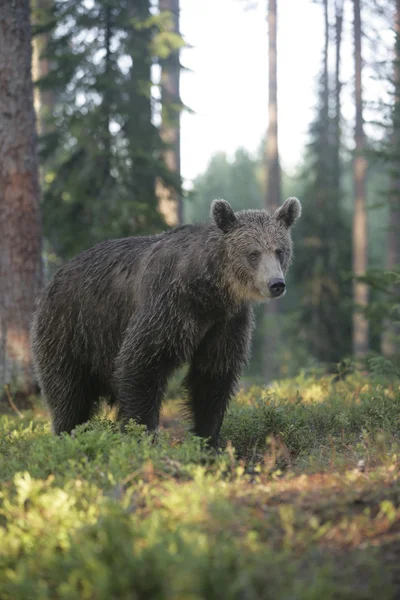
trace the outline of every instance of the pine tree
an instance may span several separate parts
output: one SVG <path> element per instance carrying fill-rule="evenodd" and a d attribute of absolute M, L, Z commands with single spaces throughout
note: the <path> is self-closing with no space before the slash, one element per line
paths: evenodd
<path fill-rule="evenodd" d="M 354 18 L 354 48 L 355 70 L 355 103 L 356 113 L 355 136 L 355 154 L 353 162 L 354 192 L 353 241 L 353 270 L 355 277 L 353 288 L 354 309 L 353 314 L 353 353 L 356 358 L 364 357 L 368 350 L 368 321 L 362 311 L 368 307 L 368 284 L 357 279 L 366 276 L 368 263 L 367 215 L 366 208 L 366 184 L 367 162 L 365 156 L 365 138 L 363 120 L 362 57 L 362 43 L 361 20 L 360 0 L 353 0 Z"/>
<path fill-rule="evenodd" d="M 37 120 L 37 127 L 39 135 L 47 134 L 54 109 L 54 96 L 51 89 L 45 87 L 41 87 L 40 81 L 48 76 L 50 69 L 49 60 L 47 56 L 49 37 L 49 25 L 52 19 L 52 0 L 33 0 L 32 5 L 32 16 L 31 18 L 34 29 L 33 44 L 32 69 L 32 77 L 35 84 L 34 93 L 34 103 Z"/>
<path fill-rule="evenodd" d="M 341 174 L 341 163 L 340 159 L 341 141 L 341 90 L 342 86 L 340 78 L 341 56 L 342 33 L 343 27 L 343 22 L 344 0 L 335 0 L 335 83 L 334 87 L 335 95 L 334 118 L 333 126 L 334 144 L 335 151 L 334 152 L 335 163 L 334 168 L 334 184 L 336 188 L 336 193 L 339 198 L 341 192 L 340 186 Z"/>
<path fill-rule="evenodd" d="M 278 114 L 277 91 L 277 0 L 268 0 L 268 7 L 269 63 L 269 84 L 268 115 L 269 119 L 266 140 L 266 172 L 267 188 L 265 202 L 265 207 L 270 213 L 274 212 L 281 203 L 281 176 L 278 143 Z M 277 367 L 280 361 L 280 347 L 281 343 L 279 334 L 280 326 L 277 321 L 281 305 L 277 302 L 272 302 L 267 305 L 265 312 L 266 316 L 264 359 L 264 376 L 268 381 L 277 374 Z"/>
<path fill-rule="evenodd" d="M 168 55 L 160 60 L 161 68 L 161 95 L 162 113 L 161 138 L 165 146 L 164 153 L 164 158 L 167 168 L 176 178 L 175 184 L 167 187 L 160 185 L 158 191 L 158 195 L 160 199 L 160 210 L 169 225 L 183 224 L 183 208 L 181 184 L 180 129 L 180 114 L 182 106 L 180 95 L 180 49 L 183 44 L 179 31 L 179 0 L 159 0 L 160 13 L 168 19 L 167 24 L 171 46 L 167 51 Z"/>
<path fill-rule="evenodd" d="M 229 161 L 225 152 L 218 153 L 212 157 L 205 172 L 197 177 L 194 182 L 194 189 L 186 203 L 185 213 L 189 222 L 196 222 L 209 220 L 211 198 L 227 198 L 235 211 L 246 209 L 263 208 L 264 206 L 261 185 L 257 177 L 259 162 L 252 158 L 246 149 L 240 148 L 236 151 L 233 161 Z"/>
<path fill-rule="evenodd" d="M 0 0 L 0 109 L 0 316 L 0 396 L 5 385 L 12 384 L 27 394 L 34 392 L 34 384 L 29 343 L 29 328 L 35 300 L 41 286 L 41 235 L 39 205 L 39 192 L 36 150 L 35 118 L 33 104 L 33 90 L 31 74 L 31 37 L 29 0 Z"/>
<path fill-rule="evenodd" d="M 51 88 L 56 97 L 52 132 L 43 141 L 41 154 L 46 173 L 46 186 L 43 205 L 45 233 L 56 253 L 64 259 L 105 238 L 155 232 L 165 227 L 165 221 L 159 211 L 156 190 L 157 178 L 172 186 L 175 181 L 163 160 L 160 131 L 154 124 L 151 70 L 160 55 L 166 56 L 171 45 L 164 17 L 151 11 L 150 0 L 95 0 L 89 4 L 76 0 L 54 0 L 54 28 L 47 48 L 52 69 L 41 84 Z"/>
<path fill-rule="evenodd" d="M 329 71 L 330 32 L 328 0 L 323 0 L 324 36 L 323 64 L 319 82 L 317 112 L 309 131 L 309 143 L 302 177 L 304 188 L 301 195 L 303 202 L 302 226 L 294 231 L 296 258 L 293 267 L 293 276 L 299 293 L 298 324 L 297 334 L 306 344 L 313 357 L 324 364 L 333 365 L 350 353 L 351 331 L 351 294 L 347 277 L 351 269 L 351 238 L 342 206 L 340 179 L 340 96 L 338 87 L 340 63 L 340 36 L 336 35 L 335 61 L 336 65 L 335 86 L 331 85 L 331 75 Z M 331 92 L 332 86 L 335 90 L 333 98 Z"/>
<path fill-rule="evenodd" d="M 398 271 L 400 277 L 400 154 L 400 0 L 396 0 L 395 7 L 395 49 L 394 72 L 394 103 L 392 111 L 391 133 L 388 137 L 388 146 L 385 153 L 385 157 L 389 166 L 390 183 L 389 194 L 389 213 L 386 270 L 390 272 Z M 400 357 L 400 286 L 399 279 L 395 278 L 396 284 L 389 287 L 391 299 L 390 313 L 391 318 L 385 320 L 385 329 L 382 336 L 381 348 L 384 355 L 391 358 Z"/>

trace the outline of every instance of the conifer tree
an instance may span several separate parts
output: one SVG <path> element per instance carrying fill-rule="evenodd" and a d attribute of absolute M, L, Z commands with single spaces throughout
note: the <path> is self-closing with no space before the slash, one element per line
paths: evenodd
<path fill-rule="evenodd" d="M 170 23 L 166 22 L 172 46 L 165 57 L 161 59 L 161 98 L 162 112 L 161 135 L 164 146 L 163 156 L 167 167 L 176 180 L 175 185 L 165 186 L 159 186 L 158 193 L 160 200 L 160 210 L 169 225 L 183 224 L 183 208 L 181 184 L 180 117 L 182 106 L 180 95 L 180 49 L 183 44 L 179 31 L 180 13 L 180 7 L 179 0 L 159 0 L 159 7 L 162 16 L 166 17 Z"/>
<path fill-rule="evenodd" d="M 298 320 L 300 337 L 305 341 L 313 357 L 324 364 L 333 365 L 351 352 L 351 290 L 348 279 L 351 269 L 351 238 L 349 228 L 343 211 L 339 176 L 340 136 L 338 128 L 340 121 L 340 95 L 338 91 L 338 81 L 340 62 L 340 36 L 336 36 L 335 59 L 336 67 L 335 86 L 331 85 L 331 79 L 329 53 L 331 48 L 329 14 L 329 0 L 323 0 L 324 38 L 323 64 L 319 83 L 317 111 L 309 130 L 309 144 L 307 149 L 306 162 L 302 178 L 304 187 L 302 194 L 303 210 L 301 227 L 294 231 L 296 258 L 293 267 L 293 273 L 299 292 Z M 335 87 L 335 95 L 330 93 Z"/>
<path fill-rule="evenodd" d="M 389 297 L 391 301 L 389 308 L 389 318 L 385 318 L 381 346 L 383 354 L 391 358 L 400 358 L 400 0 L 396 0 L 395 5 L 395 54 L 393 74 L 394 94 L 394 101 L 391 115 L 391 130 L 387 138 L 387 143 L 384 154 L 389 167 L 390 184 L 389 191 L 389 221 L 388 219 L 386 270 L 391 273 L 392 285 L 389 285 Z M 397 277 L 394 275 L 397 270 Z"/>
<path fill-rule="evenodd" d="M 34 391 L 34 378 L 32 369 L 29 339 L 30 322 L 35 300 L 40 290 L 41 282 L 41 233 L 39 207 L 39 192 L 36 150 L 35 118 L 33 104 L 33 90 L 31 72 L 31 36 L 29 0 L 0 0 L 0 223 L 0 398 L 3 394 L 4 386 L 11 384 L 28 395 Z"/>
<path fill-rule="evenodd" d="M 366 355 L 369 345 L 368 321 L 364 313 L 368 306 L 368 284 L 358 279 L 366 276 L 368 265 L 368 235 L 366 201 L 366 181 L 367 163 L 365 155 L 365 140 L 363 116 L 362 57 L 362 41 L 360 0 L 353 0 L 354 18 L 354 49 L 355 71 L 355 106 L 356 112 L 355 135 L 355 154 L 353 162 L 354 194 L 353 239 L 353 271 L 355 278 L 353 285 L 353 299 L 354 303 L 353 318 L 353 353 L 356 358 L 360 358 Z"/>
<path fill-rule="evenodd" d="M 171 41 L 162 14 L 153 14 L 149 0 L 97 0 L 85 4 L 78 0 L 54 0 L 53 15 L 54 25 L 48 45 L 48 56 L 51 66 L 48 76 L 42 79 L 41 86 L 51 89 L 56 98 L 53 114 L 53 129 L 41 142 L 41 154 L 46 184 L 43 206 L 45 233 L 57 255 L 67 258 L 105 238 L 155 232 L 165 227 L 165 222 L 158 209 L 156 182 L 158 178 L 173 186 L 176 181 L 163 161 L 160 133 L 153 120 L 152 65 L 171 50 Z"/>

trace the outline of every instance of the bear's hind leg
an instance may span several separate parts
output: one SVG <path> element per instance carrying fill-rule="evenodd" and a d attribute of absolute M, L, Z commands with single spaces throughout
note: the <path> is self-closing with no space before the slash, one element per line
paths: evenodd
<path fill-rule="evenodd" d="M 59 378 L 54 375 L 48 385 L 42 385 L 42 390 L 47 402 L 51 415 L 53 433 L 57 435 L 63 432 L 70 433 L 75 427 L 88 421 L 92 415 L 98 402 L 98 396 L 91 385 L 81 377 Z"/>

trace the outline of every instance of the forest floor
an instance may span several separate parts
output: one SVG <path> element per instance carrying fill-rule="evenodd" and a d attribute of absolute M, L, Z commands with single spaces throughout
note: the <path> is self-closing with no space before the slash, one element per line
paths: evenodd
<path fill-rule="evenodd" d="M 185 430 L 176 400 L 166 403 L 161 430 L 155 444 L 138 425 L 123 435 L 106 412 L 88 426 L 79 428 L 73 436 L 52 437 L 47 414 L 40 401 L 35 410 L 0 414 L 0 600 L 83 599 L 276 600 L 383 599 L 400 598 L 400 381 L 354 374 L 335 383 L 331 378 L 300 377 L 277 384 L 267 390 L 254 387 L 240 393 L 229 411 L 222 431 L 227 448 L 217 457 Z"/>

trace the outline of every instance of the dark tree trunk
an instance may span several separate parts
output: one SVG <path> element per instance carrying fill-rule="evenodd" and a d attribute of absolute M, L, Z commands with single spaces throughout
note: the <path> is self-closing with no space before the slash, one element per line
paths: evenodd
<path fill-rule="evenodd" d="M 393 111 L 392 151 L 394 155 L 394 159 L 391 171 L 391 179 L 388 232 L 386 266 L 386 268 L 389 272 L 400 268 L 400 176 L 399 172 L 400 150 L 400 0 L 396 0 L 395 27 L 396 34 L 395 43 L 394 79 L 395 89 L 395 105 Z M 400 327 L 388 320 L 385 324 L 385 330 L 382 336 L 381 347 L 382 353 L 386 356 L 390 358 L 400 353 L 400 346 L 399 342 L 400 332 Z M 400 286 L 396 285 L 393 290 L 393 294 L 400 298 Z M 400 319 L 398 315 L 394 320 L 397 323 Z"/>
<path fill-rule="evenodd" d="M 324 0 L 324 29 L 325 33 L 324 38 L 324 55 L 323 78 L 323 97 L 324 117 L 324 121 L 327 125 L 325 129 L 325 133 L 327 149 L 329 145 L 329 126 L 328 128 L 329 118 L 330 91 L 329 88 L 329 43 L 330 39 L 329 32 L 329 15 L 328 0 Z"/>
<path fill-rule="evenodd" d="M 103 99 L 104 129 L 104 177 L 106 181 L 110 177 L 111 167 L 111 157 L 112 153 L 111 146 L 111 135 L 110 131 L 111 113 L 111 90 L 109 85 L 111 66 L 111 52 L 112 24 L 111 19 L 112 15 L 110 6 L 106 5 L 104 13 L 105 45 L 106 54 L 105 57 L 105 70 L 104 74 L 105 80 L 105 87 Z"/>
<path fill-rule="evenodd" d="M 321 133 L 322 149 L 321 161 L 323 168 L 323 177 L 329 177 L 329 182 L 323 182 L 323 185 L 332 185 L 331 177 L 332 169 L 332 155 L 331 151 L 332 145 L 332 141 L 330 138 L 331 129 L 330 114 L 330 88 L 329 65 L 330 32 L 329 25 L 329 0 L 323 0 L 324 20 L 324 41 L 323 62 L 322 85 L 322 107 L 321 118 L 323 125 Z M 320 194 L 316 200 L 317 208 L 322 211 L 325 209 L 324 204 L 325 197 Z"/>
<path fill-rule="evenodd" d="M 162 140 L 165 145 L 164 158 L 165 163 L 170 172 L 176 177 L 176 185 L 167 186 L 159 184 L 160 210 L 168 224 L 172 226 L 183 223 L 183 207 L 180 183 L 181 169 L 180 144 L 180 112 L 181 108 L 180 89 L 180 55 L 179 50 L 173 50 L 166 60 L 161 61 L 161 91 L 162 113 L 161 136 Z M 179 35 L 179 0 L 159 0 L 159 6 L 160 12 L 169 11 L 172 17 L 171 31 Z"/>
<path fill-rule="evenodd" d="M 344 0 L 336 0 L 335 5 L 335 21 L 336 46 L 335 59 L 335 108 L 334 131 L 334 140 L 335 154 L 334 158 L 335 162 L 334 167 L 334 185 L 337 191 L 337 196 L 339 199 L 340 189 L 340 178 L 341 174 L 340 163 L 341 127 L 341 89 L 340 74 L 341 48 L 343 21 L 343 4 Z"/>
<path fill-rule="evenodd" d="M 268 111 L 269 120 L 268 125 L 266 144 L 267 176 L 267 185 L 266 208 L 271 211 L 275 210 L 281 203 L 281 177 L 278 146 L 278 115 L 277 92 L 277 0 L 269 0 L 268 13 L 269 49 L 269 88 Z"/>
<path fill-rule="evenodd" d="M 277 91 L 277 0 L 268 0 L 269 62 L 269 70 L 268 127 L 266 141 L 266 173 L 267 185 L 265 203 L 266 210 L 273 212 L 281 204 L 281 175 L 278 145 L 278 114 Z M 281 344 L 278 317 L 280 310 L 279 301 L 271 301 L 266 308 L 266 326 L 264 360 L 264 375 L 268 381 L 277 375 L 277 369 Z"/>
<path fill-rule="evenodd" d="M 366 182 L 367 162 L 365 156 L 365 140 L 363 120 L 362 75 L 362 54 L 361 45 L 362 41 L 361 26 L 360 0 L 353 0 L 354 12 L 354 45 L 355 67 L 355 100 L 356 114 L 355 137 L 355 154 L 353 163 L 354 193 L 353 240 L 353 272 L 356 277 L 365 276 L 368 264 L 368 247 L 366 201 Z M 353 316 L 353 353 L 356 358 L 364 357 L 368 350 L 369 340 L 368 322 L 362 312 L 368 305 L 368 285 L 355 280 L 353 286 L 354 311 Z"/>
<path fill-rule="evenodd" d="M 28 394 L 34 390 L 34 381 L 29 343 L 29 329 L 35 299 L 40 289 L 42 279 L 41 258 L 41 239 L 38 174 L 36 152 L 35 118 L 33 104 L 33 90 L 31 74 L 32 57 L 29 0 L 0 0 L 0 221 L 0 395 L 5 384 L 13 384 Z"/>
<path fill-rule="evenodd" d="M 37 127 L 39 135 L 45 135 L 51 128 L 50 121 L 54 108 L 54 95 L 51 89 L 43 89 L 38 86 L 34 87 L 34 104 L 37 120 Z M 46 55 L 49 39 L 49 33 L 43 33 L 34 37 L 33 42 L 32 73 L 33 82 L 36 82 L 45 77 L 49 74 L 50 68 L 49 61 Z M 52 4 L 52 0 L 32 0 L 32 23 L 39 25 L 43 25 L 50 17 L 50 12 Z"/>
<path fill-rule="evenodd" d="M 155 129 L 152 123 L 151 86 L 151 68 L 152 64 L 151 45 L 152 32 L 151 28 L 134 25 L 129 28 L 129 32 L 127 48 L 131 56 L 133 65 L 130 72 L 129 95 L 129 109 L 125 126 L 129 138 L 130 152 L 130 158 L 132 162 L 131 172 L 133 184 L 131 191 L 134 198 L 150 208 L 156 204 L 156 184 L 153 167 L 154 146 L 156 135 Z M 129 13 L 131 18 L 142 24 L 150 18 L 150 0 L 138 0 L 129 5 Z M 140 114 L 140 118 L 135 117 Z"/>

